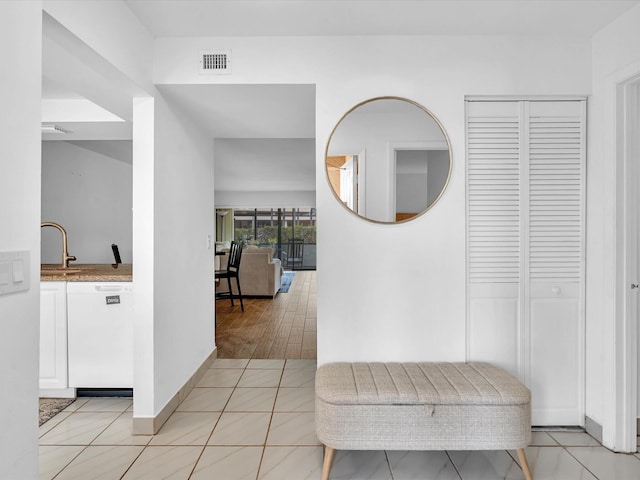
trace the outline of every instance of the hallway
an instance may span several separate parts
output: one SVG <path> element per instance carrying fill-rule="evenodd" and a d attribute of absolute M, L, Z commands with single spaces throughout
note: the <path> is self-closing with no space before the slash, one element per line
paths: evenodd
<path fill-rule="evenodd" d="M 216 300 L 216 332 L 217 358 L 258 359 L 316 359 L 316 309 L 316 271 L 296 271 L 291 287 L 287 293 L 278 293 L 274 299 L 250 298 L 244 300 L 245 312 L 241 311 L 239 300 L 234 300 L 235 306 L 231 307 L 229 299 Z"/>

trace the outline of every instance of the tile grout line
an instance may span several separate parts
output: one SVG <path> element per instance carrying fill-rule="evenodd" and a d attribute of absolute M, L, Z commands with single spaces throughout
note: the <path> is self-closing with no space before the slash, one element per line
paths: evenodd
<path fill-rule="evenodd" d="M 82 445 L 83 444 L 77 445 L 83 447 L 70 461 L 66 463 L 62 469 L 51 478 L 54 480 L 78 458 L 82 453 L 86 451 L 99 436 L 103 433 L 123 414 L 128 410 L 125 409 L 111 422 L 107 425 L 90 441 L 86 444 Z M 79 413 L 79 409 L 81 408 L 89 402 L 89 400 L 79 407 L 71 412 L 70 411 L 70 415 L 60 422 L 50 430 L 47 433 L 47 434 L 57 427 L 63 422 L 71 418 L 74 414 Z M 74 445 L 56 444 L 51 445 L 43 445 L 46 446 L 54 446 L 58 447 L 65 446 L 72 446 Z M 39 438 L 38 447 L 43 446 L 40 443 L 41 438 Z M 85 412 L 88 413 L 103 413 L 101 412 Z"/>
<path fill-rule="evenodd" d="M 588 472 L 592 475 L 595 479 L 600 480 L 598 476 L 593 472 L 576 457 L 569 451 L 565 445 L 560 445 L 561 448 L 572 458 Z M 589 447 L 587 448 L 591 448 L 593 447 Z"/>
<path fill-rule="evenodd" d="M 462 476 L 458 468 L 453 461 L 448 450 L 445 450 L 445 453 L 449 461 L 453 467 L 460 480 L 462 480 Z"/>
<path fill-rule="evenodd" d="M 198 456 L 195 461 L 187 479 L 191 479 L 195 472 L 196 468 L 202 457 L 216 428 L 217 427 L 228 404 L 235 391 L 240 380 L 246 371 L 250 361 L 248 361 L 246 365 L 242 369 L 242 373 L 236 381 L 231 393 L 225 404 L 222 408 L 213 428 L 209 434 Z"/>
<path fill-rule="evenodd" d="M 256 473 L 256 480 L 259 480 L 259 478 L 265 454 L 271 427 L 275 410 L 275 407 L 280 390 L 284 373 L 286 366 L 287 361 L 285 358 L 282 368 L 276 392 L 276 396 L 274 400 L 265 438 L 263 447 L 262 452 L 258 466 L 258 469 Z"/>
<path fill-rule="evenodd" d="M 390 463 L 387 450 L 384 450 L 385 459 L 386 461 L 390 476 L 391 476 L 391 480 L 394 480 L 394 477 L 392 469 Z"/>

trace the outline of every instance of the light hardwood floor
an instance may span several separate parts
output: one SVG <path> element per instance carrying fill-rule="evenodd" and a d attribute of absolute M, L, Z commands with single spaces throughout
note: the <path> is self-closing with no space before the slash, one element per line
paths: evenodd
<path fill-rule="evenodd" d="M 278 293 L 274 299 L 244 299 L 245 312 L 241 311 L 239 300 L 234 300 L 235 306 L 231 307 L 229 299 L 216 300 L 216 340 L 218 358 L 259 359 L 315 359 L 317 355 L 316 350 L 317 337 L 316 332 L 316 271 L 297 271 L 288 293 Z"/>

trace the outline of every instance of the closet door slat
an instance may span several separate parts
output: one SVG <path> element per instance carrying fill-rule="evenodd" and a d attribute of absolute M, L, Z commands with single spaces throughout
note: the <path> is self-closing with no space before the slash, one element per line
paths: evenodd
<path fill-rule="evenodd" d="M 468 156 L 467 181 L 468 203 L 467 209 L 468 221 L 468 274 L 471 283 L 517 283 L 520 279 L 520 166 L 519 153 L 521 136 L 518 116 L 505 117 L 470 117 L 467 129 L 467 152 Z"/>
<path fill-rule="evenodd" d="M 582 277 L 581 266 L 582 231 L 583 225 L 581 201 L 582 193 L 582 158 L 583 130 L 580 115 L 560 117 L 547 115 L 540 115 L 529 118 L 529 206 L 529 278 L 532 283 L 579 283 Z"/>

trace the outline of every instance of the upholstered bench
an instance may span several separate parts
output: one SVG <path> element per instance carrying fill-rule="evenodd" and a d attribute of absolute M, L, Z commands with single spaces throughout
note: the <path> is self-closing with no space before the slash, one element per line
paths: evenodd
<path fill-rule="evenodd" d="M 531 411 L 529 390 L 514 377 L 502 369 L 483 363 L 333 363 L 321 366 L 316 373 L 316 432 L 325 449 L 322 479 L 328 480 L 335 449 L 356 450 L 516 450 L 525 479 L 533 480 L 523 448 L 529 444 L 531 436 Z"/>

